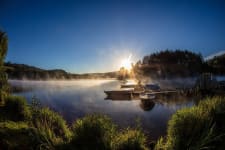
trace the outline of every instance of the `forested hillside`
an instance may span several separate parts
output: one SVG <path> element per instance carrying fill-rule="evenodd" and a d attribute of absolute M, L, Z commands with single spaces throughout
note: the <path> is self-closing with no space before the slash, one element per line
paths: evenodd
<path fill-rule="evenodd" d="M 138 61 L 134 66 L 134 71 L 136 75 L 137 76 L 142 75 L 144 76 L 159 77 L 163 78 L 168 77 L 180 77 L 195 76 L 199 74 L 203 71 L 204 67 L 204 62 L 202 58 L 201 54 L 197 54 L 190 51 L 184 50 L 174 50 L 176 51 L 170 50 L 164 50 L 166 51 L 162 51 L 145 56 L 144 57 L 142 61 Z"/>
<path fill-rule="evenodd" d="M 6 69 L 7 74 L 9 79 L 19 79 L 38 80 L 47 80 L 66 79 L 76 79 L 103 78 L 116 78 L 117 76 L 117 72 L 98 73 L 93 73 L 79 74 L 75 74 L 69 73 L 61 69 L 47 70 L 31 66 L 23 64 L 19 64 L 11 63 L 7 62 L 9 63 L 5 63 Z"/>

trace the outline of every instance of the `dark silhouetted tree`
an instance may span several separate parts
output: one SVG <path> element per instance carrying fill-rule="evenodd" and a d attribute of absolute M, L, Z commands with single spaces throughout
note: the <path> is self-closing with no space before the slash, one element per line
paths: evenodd
<path fill-rule="evenodd" d="M 8 39 L 6 33 L 2 31 L 0 31 L 0 102 L 2 103 L 9 90 L 7 83 L 7 77 L 5 71 L 4 64 L 4 60 L 7 53 L 8 47 Z"/>
<path fill-rule="evenodd" d="M 157 77 L 166 77 L 189 76 L 193 76 L 199 74 L 203 71 L 203 64 L 204 62 L 202 58 L 201 54 L 197 54 L 193 52 L 185 50 L 174 50 L 176 51 L 170 50 L 165 50 L 163 51 L 157 52 L 143 57 L 142 63 L 140 65 L 140 61 L 135 65 L 134 69 L 137 74 L 141 72 L 146 76 Z"/>

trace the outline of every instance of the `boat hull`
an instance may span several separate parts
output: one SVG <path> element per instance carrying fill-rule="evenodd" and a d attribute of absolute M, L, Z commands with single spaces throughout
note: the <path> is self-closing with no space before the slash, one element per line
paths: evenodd
<path fill-rule="evenodd" d="M 132 98 L 132 92 L 134 91 L 131 90 L 121 91 L 117 90 L 119 91 L 103 91 L 106 93 L 107 97 L 106 99 L 117 100 L 131 100 Z"/>

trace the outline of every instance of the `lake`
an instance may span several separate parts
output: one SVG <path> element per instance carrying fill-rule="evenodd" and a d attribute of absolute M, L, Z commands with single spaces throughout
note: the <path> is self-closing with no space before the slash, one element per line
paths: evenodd
<path fill-rule="evenodd" d="M 168 121 L 171 117 L 171 115 L 179 109 L 192 106 L 195 102 L 194 98 L 190 97 L 185 97 L 178 95 L 172 95 L 164 97 L 157 99 L 153 102 L 148 103 L 144 103 L 140 100 L 111 100 L 105 99 L 106 97 L 104 90 L 108 90 L 119 89 L 120 83 L 116 80 L 83 80 L 61 81 L 29 81 L 9 80 L 9 83 L 14 86 L 18 86 L 32 90 L 25 91 L 18 93 L 14 93 L 15 95 L 19 95 L 23 96 L 27 99 L 29 104 L 32 100 L 32 97 L 36 97 L 40 101 L 42 105 L 47 106 L 56 111 L 64 117 L 67 121 L 70 124 L 78 118 L 85 116 L 87 114 L 98 113 L 105 114 L 112 118 L 113 121 L 121 127 L 134 127 L 137 123 L 138 119 L 141 124 L 144 131 L 153 139 L 157 139 L 158 137 L 166 134 L 166 129 Z M 164 84 L 170 85 L 165 80 Z M 183 82 L 185 80 L 180 80 Z M 190 84 L 187 80 L 186 82 Z"/>

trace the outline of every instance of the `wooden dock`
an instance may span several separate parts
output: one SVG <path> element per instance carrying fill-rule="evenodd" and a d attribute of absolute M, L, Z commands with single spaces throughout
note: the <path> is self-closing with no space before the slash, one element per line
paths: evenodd
<path fill-rule="evenodd" d="M 126 90 L 117 90 L 113 91 L 103 91 L 107 94 L 107 98 L 110 99 L 121 100 L 125 100 L 140 99 L 140 94 L 144 93 L 145 94 L 151 94 L 156 96 L 163 95 L 171 94 L 180 93 L 180 91 L 176 90 L 168 90 L 152 91 L 142 91 Z"/>
<path fill-rule="evenodd" d="M 160 91 L 148 92 L 144 92 L 147 94 L 156 94 L 154 95 L 161 94 L 167 94 L 178 93 L 180 91 L 174 90 L 168 90 L 162 91 L 164 90 Z"/>

